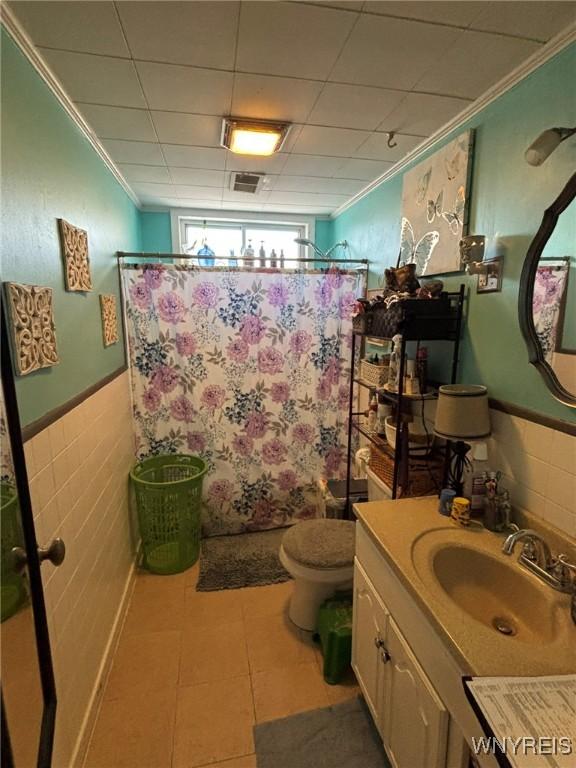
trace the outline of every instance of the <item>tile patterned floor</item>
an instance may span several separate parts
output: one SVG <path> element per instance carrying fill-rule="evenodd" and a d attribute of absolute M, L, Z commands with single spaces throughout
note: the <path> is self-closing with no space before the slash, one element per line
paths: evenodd
<path fill-rule="evenodd" d="M 289 621 L 286 611 L 292 583 L 217 592 L 195 592 L 198 566 L 181 575 L 165 577 L 139 573 L 87 755 L 84 768 L 256 768 L 252 730 L 254 724 L 339 702 L 359 692 L 352 673 L 342 685 L 328 686 L 321 675 L 321 656 L 309 634 L 298 629 Z"/>

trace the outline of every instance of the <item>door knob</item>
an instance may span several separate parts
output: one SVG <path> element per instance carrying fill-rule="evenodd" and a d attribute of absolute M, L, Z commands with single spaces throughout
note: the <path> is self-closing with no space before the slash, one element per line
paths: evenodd
<path fill-rule="evenodd" d="M 48 560 L 56 567 L 61 565 L 65 558 L 66 550 L 64 542 L 61 538 L 55 538 L 47 548 L 38 547 L 38 555 L 40 562 Z M 11 554 L 13 561 L 13 568 L 17 573 L 21 573 L 27 565 L 27 555 L 25 551 L 22 547 L 15 547 L 11 550 Z"/>

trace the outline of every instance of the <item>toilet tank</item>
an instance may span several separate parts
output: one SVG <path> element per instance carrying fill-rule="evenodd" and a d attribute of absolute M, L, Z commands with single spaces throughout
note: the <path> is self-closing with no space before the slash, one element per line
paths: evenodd
<path fill-rule="evenodd" d="M 367 465 L 366 469 L 368 498 L 369 501 L 386 500 L 392 498 L 392 491 L 384 482 L 381 478 L 379 478 Z"/>

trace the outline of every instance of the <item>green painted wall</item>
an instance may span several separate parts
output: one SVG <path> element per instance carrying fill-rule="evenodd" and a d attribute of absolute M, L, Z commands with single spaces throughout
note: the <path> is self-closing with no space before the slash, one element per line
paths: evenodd
<path fill-rule="evenodd" d="M 145 252 L 163 253 L 172 253 L 171 221 L 169 212 L 140 212 L 141 226 L 142 248 Z"/>
<path fill-rule="evenodd" d="M 138 210 L 8 35 L 2 32 L 2 81 L 1 86 L 2 142 L 2 280 L 49 286 L 53 289 L 55 323 L 60 364 L 16 379 L 22 424 L 27 424 L 67 401 L 121 366 L 124 361 L 124 341 L 107 348 L 103 347 L 99 300 L 99 293 L 115 293 L 119 299 L 119 285 L 115 251 L 140 249 L 140 226 Z M 57 222 L 61 218 L 88 231 L 93 288 L 89 294 L 65 292 Z"/>
<path fill-rule="evenodd" d="M 576 166 L 576 140 L 567 140 L 540 168 L 529 166 L 524 159 L 524 151 L 540 132 L 552 126 L 572 126 L 576 124 L 576 45 L 572 45 L 537 70 L 432 149 L 429 154 L 469 127 L 476 129 L 469 233 L 484 234 L 505 253 L 503 289 L 501 293 L 476 295 L 476 277 L 461 275 L 445 276 L 446 287 L 453 290 L 462 281 L 470 289 L 460 368 L 460 381 L 487 384 L 491 396 L 567 421 L 575 421 L 575 411 L 557 402 L 546 388 L 537 370 L 528 363 L 526 348 L 518 325 L 517 310 L 519 280 L 526 250 L 540 224 L 543 211 L 557 196 Z M 370 285 L 377 288 L 385 266 L 395 265 L 399 248 L 402 178 L 400 173 L 333 220 L 333 240 L 348 239 L 353 257 L 371 259 Z"/>

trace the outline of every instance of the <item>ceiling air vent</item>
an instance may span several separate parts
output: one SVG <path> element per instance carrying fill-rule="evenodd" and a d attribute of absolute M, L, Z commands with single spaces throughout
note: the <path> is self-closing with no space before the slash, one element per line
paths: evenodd
<path fill-rule="evenodd" d="M 255 194 L 257 191 L 264 178 L 264 174 L 260 174 L 244 172 L 235 172 L 231 174 L 231 190 L 241 192 Z"/>

